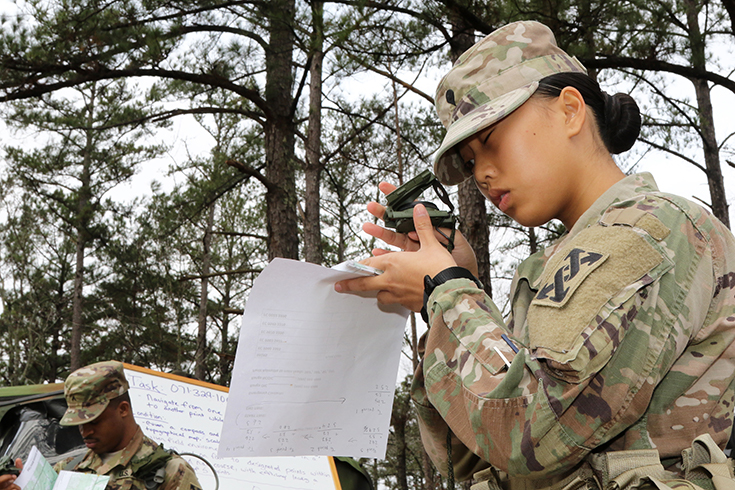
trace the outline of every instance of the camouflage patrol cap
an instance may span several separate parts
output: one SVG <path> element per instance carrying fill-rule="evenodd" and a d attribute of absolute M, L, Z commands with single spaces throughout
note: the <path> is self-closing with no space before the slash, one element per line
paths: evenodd
<path fill-rule="evenodd" d="M 98 417 L 107 407 L 110 400 L 122 395 L 128 391 L 129 385 L 125 377 L 122 363 L 117 361 L 104 361 L 81 368 L 70 374 L 65 381 L 64 392 L 68 407 L 60 422 L 61 425 L 69 426 L 80 425 L 91 421 Z"/>
<path fill-rule="evenodd" d="M 447 132 L 435 158 L 434 171 L 440 181 L 448 185 L 458 184 L 472 175 L 454 148 L 458 143 L 493 124 L 512 112 L 525 102 L 537 89 L 539 80 L 553 74 L 565 72 L 587 72 L 580 62 L 557 47 L 554 35 L 548 27 L 536 21 L 521 21 L 509 24 L 493 32 L 462 54 L 448 74 L 440 81 L 435 98 L 437 112 Z"/>

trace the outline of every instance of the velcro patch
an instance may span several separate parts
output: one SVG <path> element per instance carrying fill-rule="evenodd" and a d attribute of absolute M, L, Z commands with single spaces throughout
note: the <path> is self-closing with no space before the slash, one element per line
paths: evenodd
<path fill-rule="evenodd" d="M 531 349 L 542 349 L 546 352 L 555 352 L 554 358 L 560 362 L 569 362 L 584 342 L 582 334 L 588 327 L 592 329 L 587 336 L 593 335 L 595 328 L 595 317 L 604 305 L 614 298 L 616 303 L 620 304 L 635 293 L 638 288 L 652 281 L 671 266 L 665 262 L 664 253 L 628 226 L 593 226 L 582 231 L 548 261 L 540 279 L 541 288 L 530 304 L 526 319 Z M 602 328 L 598 333 L 603 336 L 607 335 Z M 645 275 L 651 280 L 643 280 Z"/>
<path fill-rule="evenodd" d="M 604 263 L 610 255 L 601 252 L 575 247 L 564 256 L 560 263 L 553 265 L 553 269 L 544 271 L 543 281 L 534 300 L 534 304 L 556 307 L 564 306 L 577 288 L 591 272 Z"/>
<path fill-rule="evenodd" d="M 641 228 L 657 241 L 660 241 L 667 237 L 670 232 L 669 228 L 655 216 L 644 210 L 633 207 L 614 209 L 608 210 L 601 219 L 601 223 L 612 226 L 615 225 L 624 225 Z"/>

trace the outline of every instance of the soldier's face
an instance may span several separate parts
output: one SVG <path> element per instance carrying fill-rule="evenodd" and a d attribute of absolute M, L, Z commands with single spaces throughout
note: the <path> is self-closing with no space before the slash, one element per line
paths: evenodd
<path fill-rule="evenodd" d="M 524 226 L 538 226 L 556 218 L 568 225 L 576 220 L 587 204 L 579 202 L 580 182 L 583 178 L 579 170 L 571 166 L 569 135 L 567 129 L 565 107 L 558 99 L 532 98 L 513 112 L 492 126 L 473 135 L 458 145 L 459 153 L 465 162 L 473 161 L 473 174 L 479 190 L 500 210 Z"/>
<path fill-rule="evenodd" d="M 124 448 L 128 441 L 124 440 L 124 424 L 120 409 L 120 405 L 127 402 L 123 402 L 117 406 L 109 405 L 97 418 L 90 422 L 80 425 L 79 429 L 85 444 L 88 448 L 97 454 L 102 454 L 116 452 Z"/>

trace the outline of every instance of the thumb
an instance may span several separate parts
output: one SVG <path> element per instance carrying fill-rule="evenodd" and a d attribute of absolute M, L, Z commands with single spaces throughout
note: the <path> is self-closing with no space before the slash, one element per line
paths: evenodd
<path fill-rule="evenodd" d="M 434 231 L 431 219 L 424 205 L 422 204 L 416 204 L 413 209 L 413 217 L 415 229 L 422 247 L 434 243 L 438 243 Z"/>

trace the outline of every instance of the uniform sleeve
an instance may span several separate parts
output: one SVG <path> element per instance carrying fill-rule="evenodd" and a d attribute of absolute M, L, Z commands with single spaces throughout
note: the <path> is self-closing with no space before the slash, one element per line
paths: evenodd
<path fill-rule="evenodd" d="M 597 224 L 581 232 L 554 253 L 545 265 L 518 339 L 512 337 L 491 300 L 468 280 L 456 279 L 437 287 L 429 299 L 430 326 L 424 356 L 416 374 L 412 391 L 424 443 L 430 456 L 443 472 L 447 467 L 447 433 L 451 427 L 453 464 L 457 477 L 464 480 L 488 463 L 514 477 L 539 478 L 561 474 L 575 467 L 592 449 L 604 444 L 631 426 L 645 413 L 656 386 L 687 343 L 698 320 L 681 322 L 681 314 L 686 304 L 711 302 L 706 288 L 691 290 L 692 279 L 713 274 L 701 237 L 692 230 L 670 237 L 667 228 L 653 216 L 645 228 Z M 507 340 L 519 348 L 517 354 Z"/>
<path fill-rule="evenodd" d="M 193 469 L 182 457 L 173 457 L 167 464 L 165 470 L 164 482 L 159 490 L 201 490 L 201 486 Z"/>

